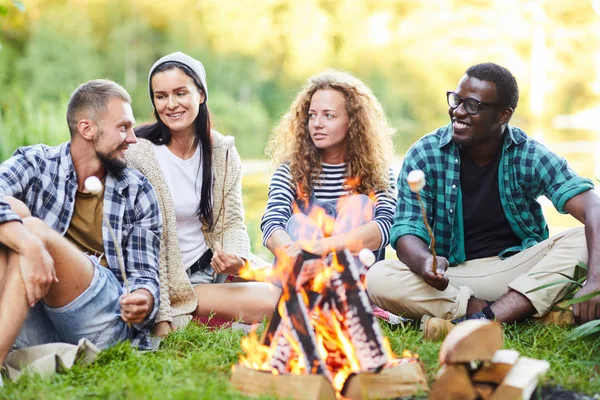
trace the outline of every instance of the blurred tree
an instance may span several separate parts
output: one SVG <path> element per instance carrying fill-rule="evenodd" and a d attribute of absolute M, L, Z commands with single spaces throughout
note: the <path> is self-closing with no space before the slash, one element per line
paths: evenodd
<path fill-rule="evenodd" d="M 598 100 L 591 84 L 597 73 L 591 56 L 600 46 L 600 24 L 589 0 L 566 2 L 559 0 L 477 0 L 473 1 L 393 0 L 267 0 L 258 2 L 254 0 L 171 0 L 168 4 L 151 0 L 26 0 L 22 3 L 11 0 L 0 1 L 0 86 L 0 114 L 13 96 L 13 88 L 22 89 L 25 104 L 60 101 L 81 81 L 101 77 L 113 79 L 123 84 L 132 94 L 136 116 L 140 122 L 153 118 L 146 84 L 148 69 L 158 57 L 173 51 L 184 51 L 202 61 L 207 71 L 210 107 L 224 132 L 236 135 L 239 143 L 247 137 L 256 138 L 244 148 L 245 155 L 261 156 L 263 143 L 273 124 L 287 108 L 307 77 L 327 67 L 349 70 L 365 80 L 380 99 L 392 123 L 399 130 L 396 137 L 397 153 L 403 153 L 414 140 L 447 121 L 444 92 L 453 88 L 467 67 L 477 62 L 492 61 L 506 66 L 516 75 L 521 91 L 521 101 L 513 122 L 527 129 L 534 119 L 550 122 L 550 116 L 574 111 Z M 533 115 L 530 105 L 536 98 L 543 103 L 543 112 Z M 27 5 L 24 13 L 19 12 L 19 4 Z"/>
<path fill-rule="evenodd" d="M 40 100 L 46 100 L 63 101 L 77 85 L 87 80 L 101 77 L 103 59 L 96 50 L 96 40 L 100 40 L 92 31 L 89 17 L 85 9 L 79 8 L 69 9 L 70 18 L 64 18 L 65 7 L 57 6 L 46 9 L 32 27 L 31 34 L 25 54 L 18 66 L 22 74 L 21 81 L 22 86 L 28 94 Z"/>
<path fill-rule="evenodd" d="M 240 102 L 222 92 L 218 92 L 210 95 L 210 108 L 213 119 L 214 128 L 221 133 L 225 135 L 230 135 L 236 137 L 236 147 L 242 157 L 255 157 L 263 154 L 264 146 L 270 132 L 270 124 L 268 115 L 259 100 Z"/>

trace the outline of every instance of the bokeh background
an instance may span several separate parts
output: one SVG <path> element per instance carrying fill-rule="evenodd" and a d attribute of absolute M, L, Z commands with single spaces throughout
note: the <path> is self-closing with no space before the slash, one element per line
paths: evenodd
<path fill-rule="evenodd" d="M 284 0 L 0 0 L 0 160 L 7 159 L 17 146 L 42 142 L 54 145 L 69 139 L 64 115 L 69 94 L 79 83 L 99 77 L 117 80 L 132 94 L 134 111 L 139 123 L 153 119 L 147 86 L 147 72 L 155 60 L 166 53 L 181 50 L 202 61 L 207 71 L 209 103 L 216 130 L 234 136 L 245 167 L 244 194 L 248 225 L 254 250 L 266 257 L 258 224 L 266 203 L 267 187 L 271 169 L 263 149 L 274 124 L 286 109 L 307 77 L 327 67 L 349 70 L 369 83 L 382 103 L 393 126 L 397 129 L 394 168 L 399 169 L 403 154 L 415 140 L 448 121 L 444 91 L 454 89 L 464 70 L 474 63 L 492 61 L 508 67 L 517 78 L 522 97 L 512 122 L 568 159 L 575 171 L 592 179 L 600 175 L 600 0 Z M 558 215 L 547 201 L 543 203 L 553 233 L 577 224 L 570 217 Z"/>

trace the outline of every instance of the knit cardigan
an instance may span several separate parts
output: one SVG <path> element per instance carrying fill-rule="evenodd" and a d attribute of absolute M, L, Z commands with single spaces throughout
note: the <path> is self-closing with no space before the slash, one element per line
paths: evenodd
<path fill-rule="evenodd" d="M 172 322 L 174 318 L 193 313 L 197 307 L 198 301 L 182 263 L 178 240 L 175 212 L 171 196 L 163 174 L 160 168 L 150 141 L 139 138 L 137 144 L 130 146 L 126 154 L 128 165 L 142 172 L 149 180 L 156 191 L 163 220 L 163 231 L 159 256 L 160 290 L 160 306 L 156 319 L 156 323 L 164 321 Z M 213 201 L 214 229 L 209 232 L 203 227 L 205 240 L 209 248 L 214 251 L 215 243 L 219 242 L 223 230 L 223 250 L 235 254 L 241 258 L 248 260 L 250 256 L 249 238 L 244 221 L 244 211 L 241 192 L 242 167 L 240 157 L 234 146 L 227 150 L 225 137 L 216 131 L 211 131 L 212 145 Z M 225 193 L 225 219 L 221 213 L 221 203 Z M 227 176 L 224 176 L 227 162 Z"/>

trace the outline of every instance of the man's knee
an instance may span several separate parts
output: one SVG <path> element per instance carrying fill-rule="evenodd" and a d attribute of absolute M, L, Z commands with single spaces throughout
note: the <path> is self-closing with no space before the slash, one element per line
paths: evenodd
<path fill-rule="evenodd" d="M 11 196 L 4 196 L 3 201 L 9 204 L 13 212 L 17 214 L 20 218 L 24 218 L 31 217 L 31 213 L 28 207 L 21 201 Z"/>
<path fill-rule="evenodd" d="M 365 283 L 366 289 L 370 296 L 382 298 L 394 294 L 394 295 L 398 292 L 396 284 L 401 275 L 411 273 L 411 271 L 400 262 L 391 260 L 384 260 L 374 264 L 368 271 L 365 278 Z"/>

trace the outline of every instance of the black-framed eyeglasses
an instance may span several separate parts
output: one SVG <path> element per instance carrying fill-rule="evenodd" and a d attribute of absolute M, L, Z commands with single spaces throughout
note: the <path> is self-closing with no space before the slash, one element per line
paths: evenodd
<path fill-rule="evenodd" d="M 481 102 L 473 98 L 468 97 L 464 98 L 461 97 L 456 93 L 452 91 L 446 91 L 447 101 L 450 108 L 454 110 L 462 103 L 464 104 L 464 108 L 467 113 L 471 115 L 475 115 L 480 111 L 481 106 L 485 106 L 497 108 L 502 108 L 506 106 L 496 103 Z"/>

